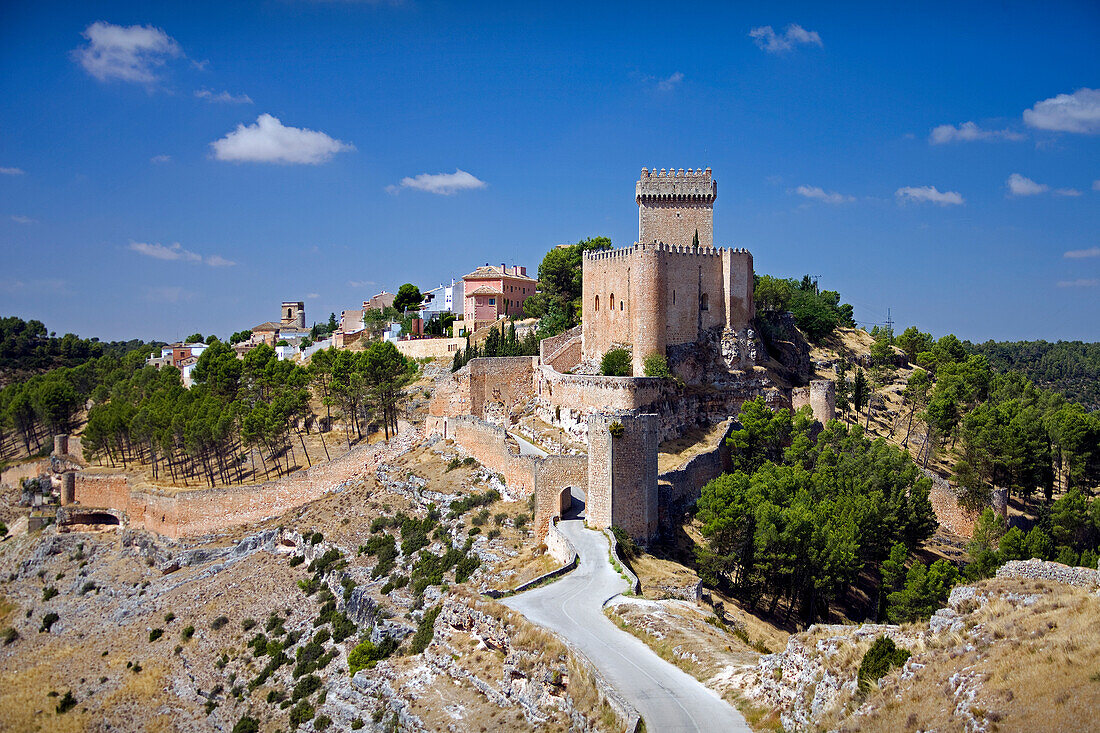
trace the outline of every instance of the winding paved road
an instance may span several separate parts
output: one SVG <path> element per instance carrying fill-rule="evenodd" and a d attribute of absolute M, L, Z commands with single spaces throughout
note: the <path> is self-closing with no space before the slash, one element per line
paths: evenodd
<path fill-rule="evenodd" d="M 640 640 L 615 626 L 602 612 L 606 601 L 627 589 L 627 583 L 613 569 L 608 561 L 609 543 L 604 533 L 584 529 L 583 519 L 561 521 L 557 527 L 575 544 L 580 560 L 577 569 L 558 581 L 504 600 L 505 604 L 534 622 L 561 635 L 591 660 L 604 676 L 641 714 L 650 733 L 702 731 L 749 733 L 751 729 L 740 714 L 694 678 L 659 657 Z"/>

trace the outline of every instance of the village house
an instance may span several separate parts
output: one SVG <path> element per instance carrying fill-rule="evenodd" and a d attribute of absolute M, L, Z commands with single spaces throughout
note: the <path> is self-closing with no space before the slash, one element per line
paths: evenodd
<path fill-rule="evenodd" d="M 172 366 L 182 369 L 183 363 L 192 357 L 196 360 L 207 347 L 206 343 L 189 343 L 178 342 L 163 346 L 159 356 L 150 355 L 146 363 L 159 369 L 164 366 Z"/>
<path fill-rule="evenodd" d="M 507 267 L 503 262 L 499 267 L 487 264 L 463 277 L 464 305 L 463 309 L 464 327 L 468 333 L 493 323 L 503 317 L 523 315 L 522 305 L 525 300 L 535 294 L 538 281 L 527 276 L 525 267 L 517 266 Z"/>
<path fill-rule="evenodd" d="M 305 312 L 304 303 L 300 301 L 296 302 L 289 301 L 281 303 L 281 320 L 277 322 L 273 321 L 261 323 L 251 329 L 252 335 L 249 342 L 251 346 L 266 344 L 274 348 L 279 342 L 284 340 L 296 345 L 310 335 L 310 330 L 305 325 Z"/>

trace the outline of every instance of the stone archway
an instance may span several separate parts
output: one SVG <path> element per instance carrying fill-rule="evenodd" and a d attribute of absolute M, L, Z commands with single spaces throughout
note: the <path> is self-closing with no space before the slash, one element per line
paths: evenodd
<path fill-rule="evenodd" d="M 562 519 L 574 519 L 585 517 L 586 499 L 585 491 L 577 487 L 566 487 L 559 493 L 559 514 Z"/>

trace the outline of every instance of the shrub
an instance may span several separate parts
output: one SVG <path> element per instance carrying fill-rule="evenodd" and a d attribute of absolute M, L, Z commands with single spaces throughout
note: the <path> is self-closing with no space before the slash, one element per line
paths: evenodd
<path fill-rule="evenodd" d="M 259 729 L 259 722 L 256 718 L 246 715 L 239 719 L 232 729 L 232 733 L 258 733 Z"/>
<path fill-rule="evenodd" d="M 60 619 L 59 618 L 58 613 L 51 612 L 44 615 L 39 631 L 40 633 L 44 632 L 49 633 L 53 624 Z"/>
<path fill-rule="evenodd" d="M 356 718 L 351 721 L 350 726 L 352 730 L 359 730 L 364 727 L 365 723 L 361 718 Z"/>
<path fill-rule="evenodd" d="M 321 688 L 321 679 L 315 675 L 311 674 L 298 680 L 292 693 L 292 700 L 297 701 L 308 697 Z"/>
<path fill-rule="evenodd" d="M 8 529 L 5 523 L 0 522 L 0 537 L 5 537 L 8 533 Z"/>
<path fill-rule="evenodd" d="M 441 606 L 437 606 L 425 612 L 421 620 L 410 644 L 410 653 L 414 655 L 422 653 L 434 638 L 434 624 L 441 610 Z"/>
<path fill-rule="evenodd" d="M 526 514 L 520 514 L 515 517 L 514 521 L 514 525 L 517 530 L 522 530 L 523 528 L 529 520 L 529 516 Z"/>
<path fill-rule="evenodd" d="M 193 625 L 189 625 L 183 629 L 181 633 L 181 639 L 186 642 L 191 640 L 195 633 L 195 629 Z"/>
<path fill-rule="evenodd" d="M 488 509 L 483 509 L 477 513 L 471 521 L 474 526 L 481 526 L 485 524 L 488 520 L 490 516 L 490 513 Z"/>
<path fill-rule="evenodd" d="M 302 564 L 305 559 L 303 555 L 295 555 L 290 559 L 289 564 L 290 567 L 295 567 Z"/>
<path fill-rule="evenodd" d="M 63 714 L 67 712 L 71 709 L 76 706 L 77 702 L 76 698 L 73 695 L 70 689 L 62 698 L 56 707 L 56 712 L 59 714 Z"/>
<path fill-rule="evenodd" d="M 10 627 L 5 629 L 0 635 L 2 639 L 4 647 L 5 646 L 9 645 L 19 638 L 19 634 L 14 628 Z"/>
<path fill-rule="evenodd" d="M 480 558 L 476 555 L 467 555 L 457 562 L 455 569 L 455 581 L 458 583 L 464 583 L 481 564 Z"/>
<path fill-rule="evenodd" d="M 82 587 L 80 592 L 81 596 L 86 594 L 97 589 L 97 587 L 95 583 L 91 581 L 87 581 Z"/>
<path fill-rule="evenodd" d="M 668 366 L 667 360 L 664 355 L 657 353 L 653 353 L 646 357 L 643 363 L 643 369 L 646 377 L 671 378 L 672 374 Z"/>
<path fill-rule="evenodd" d="M 491 540 L 495 539 L 499 537 L 501 533 L 500 529 L 494 528 L 489 530 L 487 534 L 488 539 Z"/>
<path fill-rule="evenodd" d="M 43 587 L 42 599 L 43 603 L 48 601 L 59 594 L 59 592 L 56 587 L 51 586 Z"/>
<path fill-rule="evenodd" d="M 879 636 L 865 654 L 861 662 L 858 672 L 858 685 L 860 692 L 866 692 L 872 683 L 876 682 L 888 673 L 892 668 L 901 666 L 910 657 L 910 652 L 903 648 L 897 647 L 895 643 L 891 638 L 884 636 Z"/>
<path fill-rule="evenodd" d="M 164 619 L 165 623 L 171 623 L 176 617 L 174 613 L 170 612 L 165 615 Z"/>
<path fill-rule="evenodd" d="M 501 526 L 508 517 L 507 513 L 501 512 L 494 515 L 493 519 L 496 526 Z"/>
<path fill-rule="evenodd" d="M 311 545 L 317 545 L 323 541 L 323 536 L 321 532 L 314 531 L 309 537 L 309 541 Z"/>
<path fill-rule="evenodd" d="M 273 689 L 269 691 L 266 699 L 269 704 L 276 704 L 281 702 L 286 699 L 286 693 L 281 690 Z"/>
<path fill-rule="evenodd" d="M 229 619 L 223 615 L 214 619 L 211 623 L 211 629 L 216 631 L 221 629 L 229 623 Z"/>
<path fill-rule="evenodd" d="M 349 675 L 354 676 L 359 670 L 373 668 L 377 662 L 391 655 L 397 649 L 397 644 L 392 638 L 387 636 L 377 645 L 368 640 L 364 640 L 353 649 L 348 655 Z"/>
<path fill-rule="evenodd" d="M 627 532 L 617 525 L 613 525 L 611 528 L 618 545 L 618 551 L 623 560 L 629 561 L 641 555 L 641 550 Z"/>
<path fill-rule="evenodd" d="M 631 356 L 625 349 L 619 348 L 613 348 L 604 354 L 601 360 L 601 373 L 605 376 L 630 376 L 632 371 L 631 366 Z"/>
<path fill-rule="evenodd" d="M 456 457 L 451 459 L 447 466 L 446 471 L 448 472 L 454 470 L 458 468 L 462 465 L 462 461 Z"/>
<path fill-rule="evenodd" d="M 242 620 L 242 630 L 246 632 L 254 628 L 257 624 L 256 620 L 249 618 L 245 618 L 247 619 Z"/>
<path fill-rule="evenodd" d="M 312 706 L 307 701 L 303 700 L 291 710 L 289 717 L 289 725 L 292 730 L 296 730 L 298 726 L 313 719 L 315 712 Z"/>
<path fill-rule="evenodd" d="M 331 718 L 323 714 L 318 716 L 313 720 L 314 730 L 321 731 L 327 729 L 332 722 Z"/>
<path fill-rule="evenodd" d="M 478 535 L 481 531 L 481 527 L 477 526 L 473 526 L 469 531 L 469 536 L 472 537 Z"/>
<path fill-rule="evenodd" d="M 155 628 L 149 632 L 149 642 L 154 642 L 163 636 L 163 629 L 159 628 Z"/>

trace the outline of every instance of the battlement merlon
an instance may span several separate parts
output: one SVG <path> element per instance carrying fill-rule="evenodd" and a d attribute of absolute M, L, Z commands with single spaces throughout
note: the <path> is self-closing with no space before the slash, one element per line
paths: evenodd
<path fill-rule="evenodd" d="M 650 171 L 643 168 L 636 186 L 636 200 L 637 204 L 665 202 L 695 202 L 707 204 L 713 204 L 717 196 L 717 181 L 713 178 L 711 169 L 663 169 Z"/>

